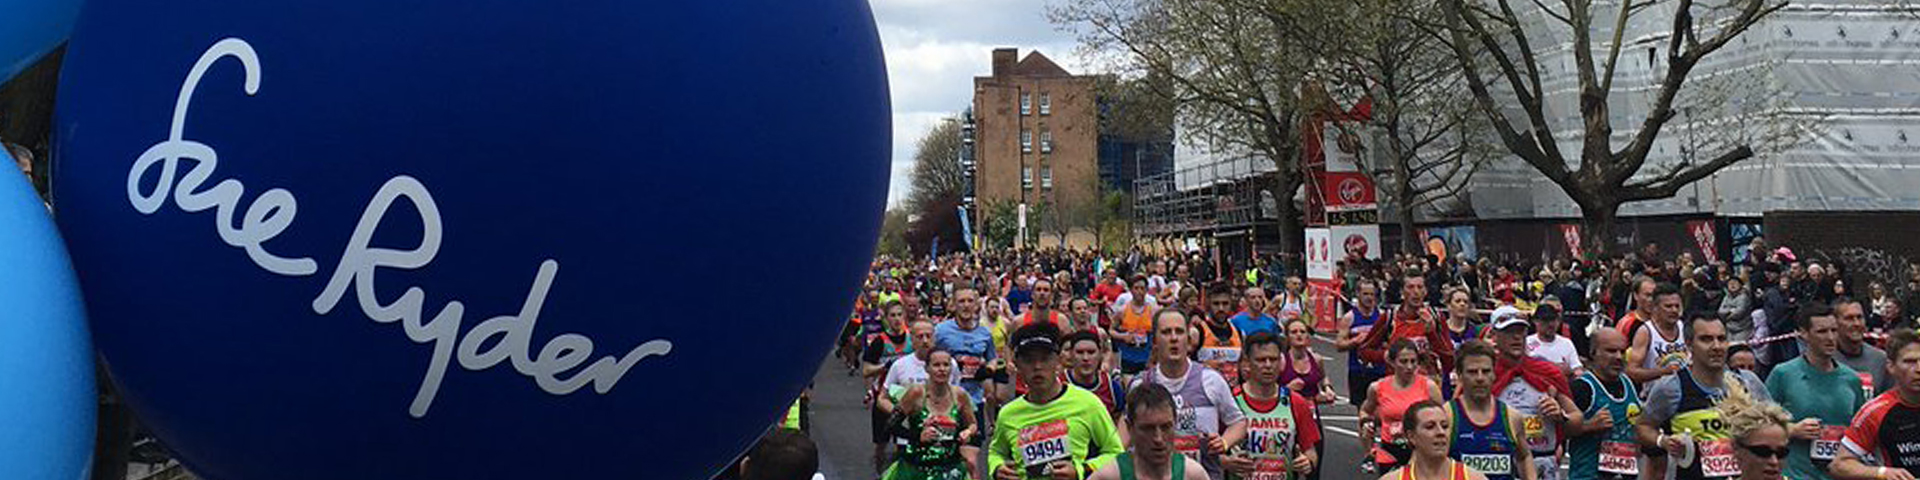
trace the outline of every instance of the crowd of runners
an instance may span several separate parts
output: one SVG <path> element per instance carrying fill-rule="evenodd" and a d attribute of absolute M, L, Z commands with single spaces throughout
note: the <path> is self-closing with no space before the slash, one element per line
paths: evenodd
<path fill-rule="evenodd" d="M 1538 480 L 1751 478 L 1912 480 L 1920 469 L 1920 350 L 1913 315 L 1920 278 L 1854 278 L 1843 266 L 1806 261 L 1761 239 L 1742 263 L 1695 262 L 1689 255 L 1662 256 L 1653 245 L 1612 260 L 1501 264 L 1412 256 L 1340 264 L 1332 281 L 1309 287 L 1274 264 L 1218 266 L 1210 252 L 1108 255 L 1071 251 L 966 254 L 914 259 L 877 258 L 840 347 L 848 372 L 868 379 L 875 474 L 886 479 L 1247 479 Z M 1358 407 L 1365 463 L 1324 466 L 1320 410 L 1344 399 Z M 1331 318 L 1317 318 L 1310 302 L 1324 296 L 1338 300 Z M 1328 378 L 1328 361 L 1347 361 L 1346 378 Z M 1312 348 L 1327 343 L 1348 358 L 1322 359 Z"/>

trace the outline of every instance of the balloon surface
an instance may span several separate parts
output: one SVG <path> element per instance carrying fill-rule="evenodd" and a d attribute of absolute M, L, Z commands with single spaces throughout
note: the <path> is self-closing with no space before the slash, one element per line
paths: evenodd
<path fill-rule="evenodd" d="M 0 0 L 0 84 L 4 82 L 30 66 L 37 60 L 57 47 L 61 42 L 66 41 L 82 4 L 81 0 Z"/>
<path fill-rule="evenodd" d="M 89 341 L 80 292 L 63 246 L 45 207 L 7 153 L 0 148 L 0 307 L 0 391 L 0 439 L 0 479 L 86 479 L 92 452 L 96 407 L 93 351 Z"/>
<path fill-rule="evenodd" d="M 890 109 L 881 49 L 868 5 L 860 0 L 747 0 L 723 2 L 95 1 L 84 9 L 63 67 L 56 122 L 55 196 L 102 357 L 133 411 L 188 467 L 207 480 L 708 478 L 773 424 L 813 374 L 846 318 L 875 241 L 887 183 Z"/>

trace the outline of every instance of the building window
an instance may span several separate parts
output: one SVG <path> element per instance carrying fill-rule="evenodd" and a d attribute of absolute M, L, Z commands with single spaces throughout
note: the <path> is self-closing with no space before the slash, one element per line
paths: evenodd
<path fill-rule="evenodd" d="M 1051 153 L 1053 148 L 1052 136 L 1050 130 L 1041 130 L 1041 153 Z"/>
<path fill-rule="evenodd" d="M 1021 169 L 1022 190 L 1031 188 L 1033 183 L 1032 172 L 1029 168 L 1023 166 Z"/>
<path fill-rule="evenodd" d="M 1031 131 L 1027 130 L 1022 130 L 1020 133 L 1020 145 L 1023 153 L 1032 153 L 1032 138 Z"/>
<path fill-rule="evenodd" d="M 1050 166 L 1041 167 L 1041 184 L 1043 189 L 1053 189 L 1053 178 Z"/>
<path fill-rule="evenodd" d="M 1031 114 L 1032 104 L 1031 93 L 1022 93 L 1020 96 L 1020 115 L 1025 116 Z"/>
<path fill-rule="evenodd" d="M 1043 116 L 1050 115 L 1050 93 L 1042 92 L 1039 99 L 1039 114 Z"/>

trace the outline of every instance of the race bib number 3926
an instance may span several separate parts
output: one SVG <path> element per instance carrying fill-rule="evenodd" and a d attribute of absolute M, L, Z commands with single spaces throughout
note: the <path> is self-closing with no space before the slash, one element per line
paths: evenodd
<path fill-rule="evenodd" d="M 1068 433 L 1068 426 L 1065 419 L 1057 419 L 1020 429 L 1017 446 L 1026 466 L 1044 465 L 1059 460 L 1065 460 L 1070 457 L 1067 443 Z"/>

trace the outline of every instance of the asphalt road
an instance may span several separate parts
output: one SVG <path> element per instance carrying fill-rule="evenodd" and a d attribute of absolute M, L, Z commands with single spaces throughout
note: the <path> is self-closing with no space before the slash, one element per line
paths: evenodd
<path fill-rule="evenodd" d="M 863 404 L 863 386 L 857 377 L 852 375 L 838 359 L 830 358 L 822 364 L 814 379 L 811 406 L 811 436 L 820 450 L 821 460 L 820 470 L 828 480 L 870 480 L 876 478 L 871 462 L 872 446 L 868 410 Z M 1325 457 L 1322 461 L 1322 480 L 1370 479 L 1378 477 L 1362 475 L 1359 466 L 1363 459 L 1357 436 L 1358 425 L 1356 409 L 1345 400 L 1349 397 L 1346 382 L 1346 354 L 1335 352 L 1327 338 L 1316 342 L 1315 351 L 1323 357 L 1328 377 L 1342 401 L 1322 408 L 1321 415 L 1326 441 Z"/>

